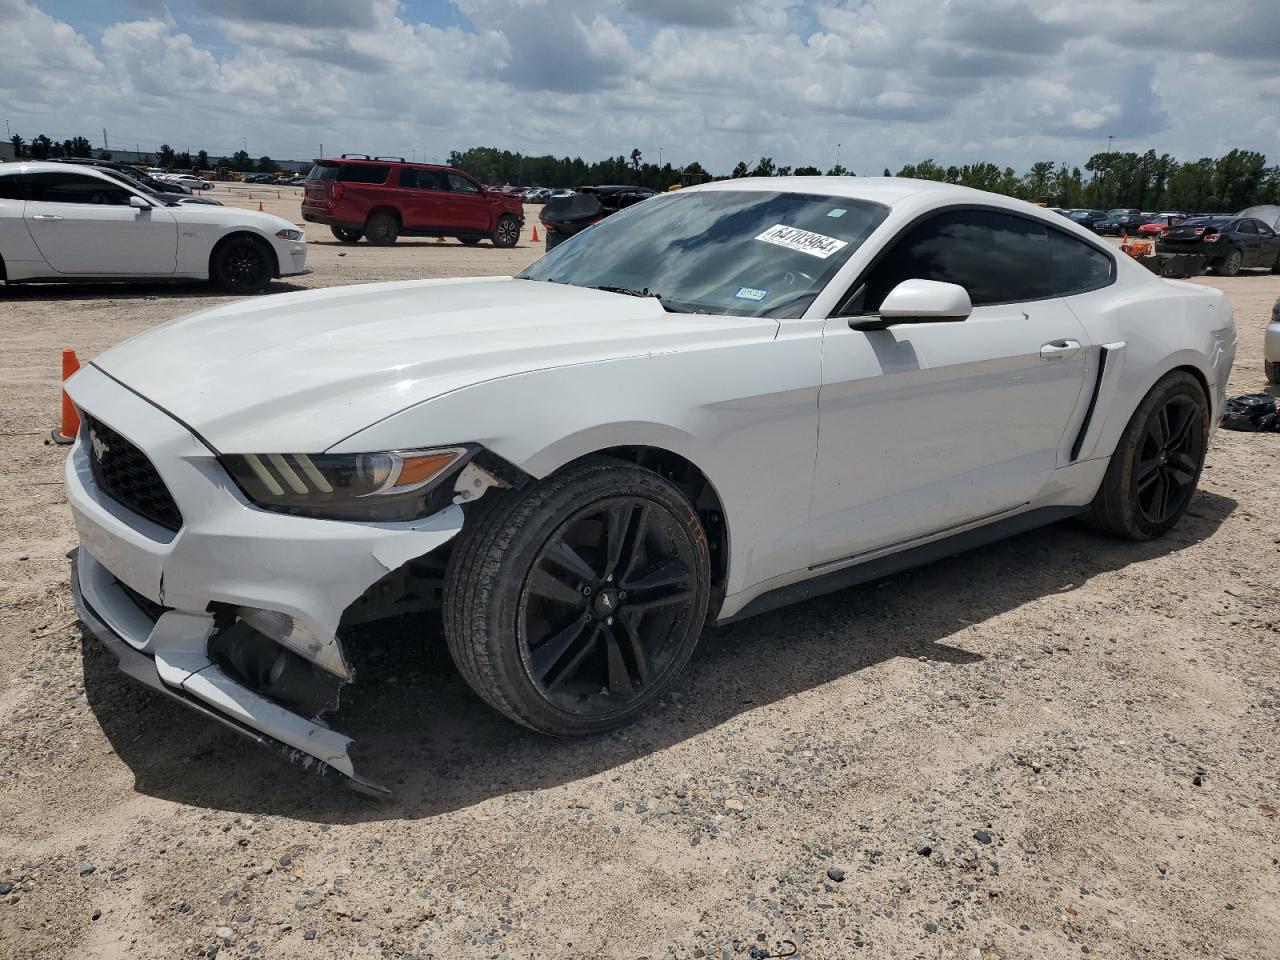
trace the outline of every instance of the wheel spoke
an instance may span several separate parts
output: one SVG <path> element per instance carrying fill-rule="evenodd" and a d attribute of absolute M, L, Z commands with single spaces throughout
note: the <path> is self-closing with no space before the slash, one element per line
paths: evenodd
<path fill-rule="evenodd" d="M 1180 450 L 1189 438 L 1192 424 L 1195 418 L 1196 411 L 1193 406 L 1188 406 L 1177 422 L 1167 442 L 1168 450 Z"/>
<path fill-rule="evenodd" d="M 607 684 L 610 695 L 618 697 L 631 697 L 634 693 L 633 685 L 624 660 L 620 644 L 616 635 L 612 630 L 606 627 L 603 631 L 606 653 L 607 675 Z"/>
<path fill-rule="evenodd" d="M 1163 448 L 1166 444 L 1170 433 L 1168 415 L 1168 406 L 1161 408 L 1152 423 L 1151 428 L 1152 435 L 1158 448 Z"/>
<path fill-rule="evenodd" d="M 1154 458 L 1146 461 L 1140 461 L 1136 472 L 1137 484 L 1137 490 L 1140 493 L 1146 489 L 1155 481 L 1159 466 L 1159 460 Z"/>
<path fill-rule="evenodd" d="M 1159 490 L 1157 522 L 1163 521 L 1167 518 L 1169 511 L 1169 505 L 1174 485 L 1167 471 L 1161 471 L 1161 485 Z"/>
<path fill-rule="evenodd" d="M 1184 484 L 1191 481 L 1195 477 L 1196 465 L 1191 456 L 1185 453 L 1180 452 L 1170 455 L 1168 463 L 1169 468 L 1179 482 Z"/>
<path fill-rule="evenodd" d="M 688 579 L 688 568 L 680 559 L 674 558 L 661 563 L 644 573 L 621 581 L 619 585 L 630 591 L 644 591 L 685 584 Z"/>
<path fill-rule="evenodd" d="M 640 505 L 637 510 L 632 525 L 632 530 L 625 551 L 626 564 L 625 568 L 618 577 L 619 581 L 629 580 L 631 576 L 644 554 L 644 543 L 648 528 L 649 518 L 649 510 L 648 506 Z"/>
<path fill-rule="evenodd" d="M 624 505 L 615 505 L 608 509 L 606 516 L 606 561 L 603 577 L 608 578 L 614 574 L 621 559 L 628 529 L 635 508 Z"/>
<path fill-rule="evenodd" d="M 629 644 L 632 657 L 635 664 L 637 678 L 641 687 L 648 686 L 651 676 L 651 667 L 648 654 L 637 629 L 636 617 L 624 613 L 619 619 Z"/>
<path fill-rule="evenodd" d="M 580 644 L 578 648 L 565 665 L 546 686 L 547 692 L 552 692 L 558 688 L 562 682 L 573 675 L 586 657 L 590 653 L 595 649 L 597 640 L 602 628 L 598 623 L 588 636 L 586 640 Z"/>
<path fill-rule="evenodd" d="M 548 559 L 587 582 L 594 582 L 598 575 L 574 548 L 561 539 L 550 550 L 547 555 Z"/>
<path fill-rule="evenodd" d="M 667 595 L 637 603 L 628 603 L 627 610 L 641 616 L 654 610 L 688 601 L 693 595 L 693 590 L 680 590 Z"/>
<path fill-rule="evenodd" d="M 565 628 L 530 652 L 531 669 L 535 677 L 540 681 L 544 681 L 549 673 L 586 629 L 587 621 L 579 615 Z"/>
<path fill-rule="evenodd" d="M 530 579 L 528 588 L 530 592 L 547 599 L 580 607 L 585 604 L 586 598 L 571 586 L 565 583 L 544 569 L 540 567 L 535 570 Z"/>

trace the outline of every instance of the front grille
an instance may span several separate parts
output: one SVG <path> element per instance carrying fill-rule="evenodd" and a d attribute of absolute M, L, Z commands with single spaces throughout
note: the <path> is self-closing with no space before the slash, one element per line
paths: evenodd
<path fill-rule="evenodd" d="M 179 531 L 183 521 L 180 511 L 160 476 L 146 455 L 135 445 L 108 426 L 90 416 L 85 416 L 89 445 L 88 454 L 94 479 L 103 492 L 130 510 L 171 531 Z"/>

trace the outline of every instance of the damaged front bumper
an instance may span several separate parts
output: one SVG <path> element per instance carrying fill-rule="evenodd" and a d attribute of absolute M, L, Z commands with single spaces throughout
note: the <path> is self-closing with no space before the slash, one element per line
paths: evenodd
<path fill-rule="evenodd" d="M 135 513 L 105 492 L 95 480 L 89 457 L 97 455 L 82 428 L 66 464 L 66 488 L 80 541 L 71 577 L 77 615 L 118 658 L 123 673 L 253 739 L 293 749 L 347 776 L 357 788 L 374 794 L 386 791 L 355 772 L 349 751 L 352 740 L 246 683 L 211 646 L 239 610 L 239 630 L 261 613 L 291 623 L 304 642 L 280 647 L 339 682 L 352 679 L 337 634 L 345 610 L 386 574 L 446 543 L 460 531 L 464 514 L 457 505 L 410 523 L 353 523 L 275 514 L 250 505 L 219 465 L 212 451 L 181 424 L 96 369 L 87 367 L 67 385 L 75 405 L 145 453 L 182 515 L 181 527 L 173 532 Z"/>

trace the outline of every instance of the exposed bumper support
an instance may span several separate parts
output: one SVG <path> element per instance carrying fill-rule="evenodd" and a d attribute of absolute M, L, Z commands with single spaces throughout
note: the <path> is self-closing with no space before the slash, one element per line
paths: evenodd
<path fill-rule="evenodd" d="M 158 619 L 146 645 L 154 655 L 144 654 L 107 624 L 91 602 L 111 590 L 120 590 L 109 574 L 88 555 L 77 549 L 74 554 L 71 581 L 74 603 L 79 618 L 116 657 L 122 672 L 141 684 L 257 742 L 298 751 L 345 776 L 357 791 L 380 798 L 390 795 L 388 789 L 356 774 L 348 752 L 352 739 L 291 712 L 241 685 L 208 659 L 203 650 L 213 619 L 206 626 L 192 622 L 203 618 L 172 610 Z"/>

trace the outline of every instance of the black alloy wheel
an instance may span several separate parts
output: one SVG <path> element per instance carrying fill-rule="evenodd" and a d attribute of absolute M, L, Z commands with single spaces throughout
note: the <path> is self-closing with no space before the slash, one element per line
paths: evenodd
<path fill-rule="evenodd" d="M 1147 393 L 1130 420 L 1110 458 L 1104 478 L 1090 508 L 1089 522 L 1098 528 L 1127 539 L 1144 540 L 1163 535 L 1179 521 L 1192 500 L 1207 451 L 1209 424 L 1209 405 L 1201 383 L 1188 371 L 1176 370 L 1166 375 Z"/>
<path fill-rule="evenodd" d="M 274 275 L 274 256 L 263 240 L 247 236 L 238 236 L 231 239 L 217 249 L 212 278 L 221 289 L 235 293 L 253 293 L 265 288 Z"/>
<path fill-rule="evenodd" d="M 375 214 L 368 218 L 364 233 L 367 240 L 370 244 L 379 246 L 392 245 L 397 241 L 399 234 L 399 225 L 395 217 L 389 213 L 381 212 Z"/>
<path fill-rule="evenodd" d="M 1222 263 L 1219 271 L 1223 276 L 1232 277 L 1237 276 L 1243 266 L 1243 257 L 1240 250 L 1236 249 L 1231 251 Z"/>
<path fill-rule="evenodd" d="M 544 545 L 523 588 L 520 601 L 519 641 L 522 659 L 535 686 L 545 698 L 568 712 L 601 718 L 616 714 L 654 684 L 661 684 L 677 660 L 678 645 L 668 642 L 677 628 L 694 616 L 693 548 L 672 517 L 646 499 L 617 496 L 585 507 L 564 522 Z"/>
<path fill-rule="evenodd" d="M 526 727 L 554 736 L 583 736 L 613 729 L 637 717 L 669 688 L 697 645 L 712 600 L 709 544 L 695 508 L 681 489 L 660 474 L 613 457 L 586 458 L 520 490 L 493 490 L 467 509 L 467 518 L 450 554 L 443 592 L 443 620 L 450 654 L 467 683 L 492 706 Z"/>
<path fill-rule="evenodd" d="M 1194 491 L 1203 452 L 1202 434 L 1199 428 L 1203 413 L 1190 398 L 1178 396 L 1167 401 L 1148 422 L 1135 472 L 1135 496 L 1142 515 L 1152 526 L 1159 526 L 1180 514 Z"/>
<path fill-rule="evenodd" d="M 491 239 L 494 246 L 501 248 L 510 248 L 515 246 L 518 241 L 520 232 L 520 225 L 516 218 L 510 215 L 503 215 L 499 219 Z"/>

